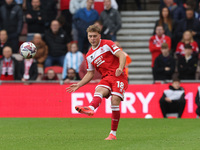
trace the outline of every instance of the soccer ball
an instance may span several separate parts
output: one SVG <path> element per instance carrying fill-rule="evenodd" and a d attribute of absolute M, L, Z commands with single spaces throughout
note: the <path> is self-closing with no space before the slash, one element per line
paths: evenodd
<path fill-rule="evenodd" d="M 19 53 L 26 59 L 33 58 L 35 55 L 37 51 L 37 49 L 35 45 L 31 42 L 25 42 L 20 46 Z"/>

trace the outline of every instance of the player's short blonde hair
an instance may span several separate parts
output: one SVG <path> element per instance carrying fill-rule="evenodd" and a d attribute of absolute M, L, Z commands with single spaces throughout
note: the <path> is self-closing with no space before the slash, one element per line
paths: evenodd
<path fill-rule="evenodd" d="M 90 32 L 96 32 L 100 34 L 101 32 L 101 30 L 98 26 L 94 25 L 90 25 L 87 29 L 87 33 Z"/>

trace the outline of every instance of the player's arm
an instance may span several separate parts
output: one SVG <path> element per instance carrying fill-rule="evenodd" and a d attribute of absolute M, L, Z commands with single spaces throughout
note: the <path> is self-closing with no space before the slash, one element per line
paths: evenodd
<path fill-rule="evenodd" d="M 76 84 L 74 84 L 70 85 L 67 89 L 66 87 L 67 92 L 71 93 L 72 92 L 76 91 L 77 90 L 81 87 L 88 83 L 90 81 L 91 81 L 94 75 L 94 70 L 90 71 L 87 71 L 86 75 L 85 75 L 81 81 Z"/>
<path fill-rule="evenodd" d="M 119 66 L 116 71 L 115 75 L 118 76 L 120 76 L 123 71 L 123 70 L 125 66 L 126 61 L 126 57 L 124 53 L 122 53 L 124 52 L 120 50 L 116 52 L 115 55 L 115 56 L 119 58 Z"/>

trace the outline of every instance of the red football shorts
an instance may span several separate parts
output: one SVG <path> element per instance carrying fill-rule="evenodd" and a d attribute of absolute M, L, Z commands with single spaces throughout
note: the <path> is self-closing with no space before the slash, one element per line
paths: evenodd
<path fill-rule="evenodd" d="M 104 87 L 110 90 L 110 94 L 107 96 L 106 97 L 107 99 L 110 95 L 115 95 L 119 96 L 122 100 L 124 99 L 124 95 L 125 91 L 128 87 L 128 82 L 126 78 L 122 76 L 117 77 L 115 76 L 107 76 L 105 77 L 100 81 L 96 87 L 96 88 L 99 87 Z"/>

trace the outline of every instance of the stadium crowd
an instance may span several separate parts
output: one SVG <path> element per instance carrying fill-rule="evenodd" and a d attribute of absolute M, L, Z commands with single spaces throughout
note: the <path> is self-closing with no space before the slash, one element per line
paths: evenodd
<path fill-rule="evenodd" d="M 47 79 L 47 75 L 48 69 L 53 70 L 56 76 L 55 78 L 69 83 L 69 79 L 68 72 L 75 71 L 75 77 L 71 78 L 77 80 L 81 79 L 86 70 L 79 67 L 85 63 L 85 55 L 90 47 L 87 37 L 86 30 L 89 25 L 96 24 L 101 30 L 101 35 L 102 39 L 109 39 L 117 42 L 116 34 L 121 27 L 121 21 L 120 12 L 123 1 L 119 0 L 32 0 L 0 0 L 0 40 L 1 44 L 0 49 L 1 64 L 0 65 L 0 80 L 38 80 Z M 192 80 L 199 79 L 199 75 L 196 74 L 200 57 L 199 53 L 200 39 L 200 4 L 199 0 L 160 0 L 160 17 L 155 23 L 153 34 L 149 41 L 149 49 L 152 55 L 152 69 L 154 80 L 171 80 L 174 76 L 178 76 L 182 80 Z M 32 41 L 36 46 L 38 51 L 34 58 L 29 60 L 22 60 L 18 53 L 20 44 L 26 41 Z M 140 11 L 141 7 L 140 1 L 135 1 Z M 127 67 L 131 60 L 127 54 Z M 59 69 L 62 69 L 62 75 L 57 75 Z M 97 73 L 97 78 L 94 79 L 95 82 L 100 77 Z M 11 54 L 7 55 L 8 48 Z"/>
<path fill-rule="evenodd" d="M 160 10 L 159 8 L 160 14 L 159 19 L 155 23 L 153 35 L 149 41 L 149 49 L 152 55 L 152 69 L 154 81 L 159 80 L 171 80 L 174 78 L 178 78 L 182 80 L 192 80 L 199 79 L 199 74 L 197 73 L 198 65 L 200 57 L 199 53 L 200 39 L 200 4 L 199 0 L 193 1 L 195 0 L 161 0 Z"/>
<path fill-rule="evenodd" d="M 116 34 L 121 27 L 121 20 L 117 5 L 123 1 L 119 0 L 47 0 L 1 0 L 0 3 L 0 55 L 1 59 L 0 70 L 0 80 L 19 80 L 23 81 L 32 80 L 62 80 L 66 83 L 68 83 L 72 80 L 80 80 L 86 72 L 85 61 L 85 55 L 90 47 L 87 37 L 86 29 L 90 25 L 95 24 L 101 28 L 103 39 L 108 39 L 116 41 Z M 18 53 L 20 45 L 26 41 L 30 41 L 36 45 L 37 49 L 36 55 L 31 59 L 23 59 Z M 98 74 L 94 77 L 94 81 L 98 81 L 102 77 Z M 62 73 L 62 75 L 58 75 L 57 72 Z M 83 68 L 79 69 L 81 65 Z M 130 56 L 129 58 L 129 64 L 130 62 Z"/>

